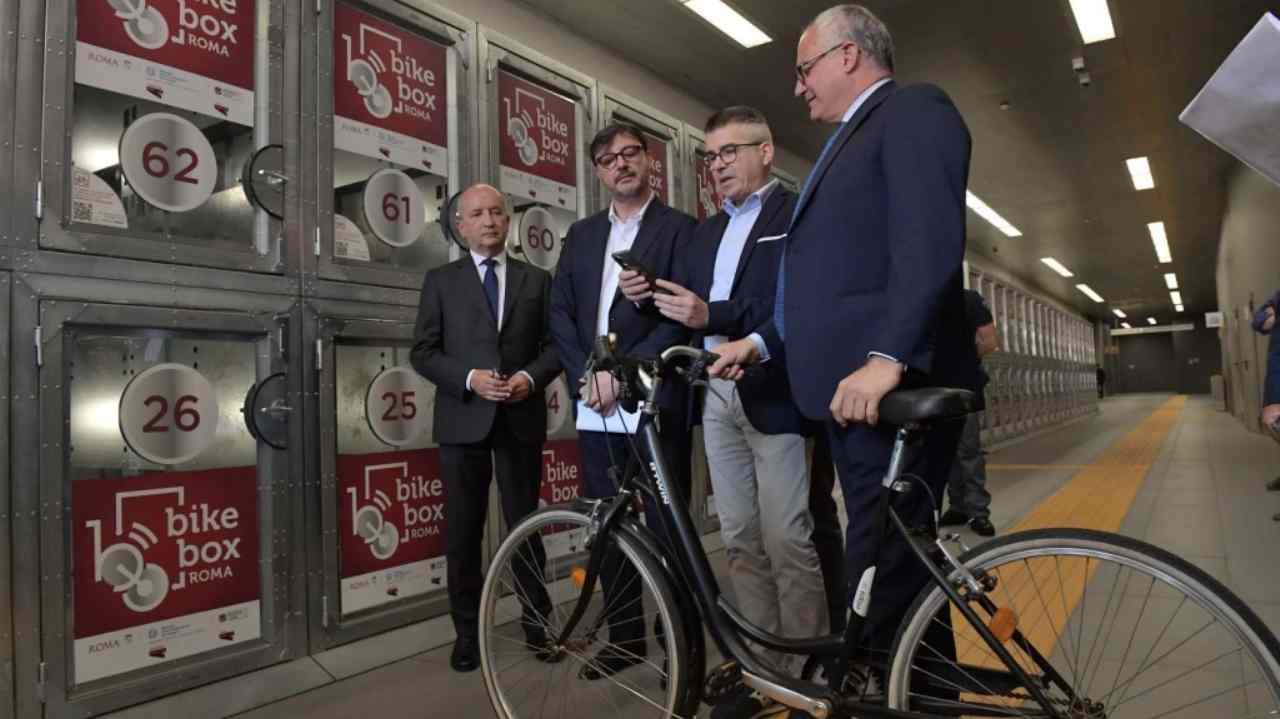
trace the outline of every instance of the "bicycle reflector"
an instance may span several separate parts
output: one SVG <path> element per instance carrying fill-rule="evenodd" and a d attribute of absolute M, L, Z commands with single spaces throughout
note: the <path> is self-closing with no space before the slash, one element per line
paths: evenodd
<path fill-rule="evenodd" d="M 1007 607 L 999 607 L 992 616 L 988 624 L 988 628 L 998 641 L 1002 643 L 1008 642 L 1013 635 L 1017 628 L 1018 622 L 1018 618 L 1015 612 L 1011 609 Z"/>
<path fill-rule="evenodd" d="M 579 588 L 584 586 L 586 577 L 587 575 L 586 570 L 580 567 L 574 567 L 571 572 L 571 577 L 574 584 Z"/>

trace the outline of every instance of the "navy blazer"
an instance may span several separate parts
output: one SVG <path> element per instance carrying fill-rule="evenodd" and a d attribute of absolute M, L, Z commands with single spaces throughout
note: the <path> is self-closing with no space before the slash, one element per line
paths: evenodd
<path fill-rule="evenodd" d="M 1265 371 L 1264 395 L 1263 406 L 1280 403 L 1280 327 L 1270 333 L 1266 366 Z"/>
<path fill-rule="evenodd" d="M 606 252 L 611 226 L 606 209 L 572 224 L 563 245 L 552 287 L 549 323 L 553 340 L 572 393 L 576 398 L 582 371 L 594 345 L 604 262 L 615 262 Z M 654 358 L 670 346 L 689 342 L 689 331 L 680 324 L 664 318 L 650 300 L 638 307 L 619 292 L 615 293 L 609 312 L 609 327 L 618 337 L 618 350 L 624 354 Z M 631 249 L 638 262 L 653 271 L 658 278 L 676 279 L 676 258 L 689 245 L 696 222 L 692 217 L 664 205 L 655 197 L 646 210 Z M 684 394 L 681 390 L 665 393 L 659 405 L 674 410 L 682 406 Z"/>
<path fill-rule="evenodd" d="M 706 335 L 726 335 L 732 341 L 746 336 L 772 317 L 779 264 L 788 227 L 797 197 L 794 193 L 778 184 L 770 191 L 750 232 L 737 265 L 729 299 L 708 303 L 708 327 L 694 334 L 692 345 L 701 346 Z M 792 398 L 784 358 L 781 353 L 762 366 L 760 373 L 752 372 L 736 385 L 747 418 L 755 429 L 766 434 L 799 434 L 808 432 L 812 427 L 801 415 Z M 683 285 L 703 299 L 708 300 L 714 276 L 717 253 L 730 220 L 729 215 L 723 211 L 699 224 L 691 247 L 685 256 L 682 272 Z M 694 406 L 693 415 L 698 416 L 702 407 Z"/>
<path fill-rule="evenodd" d="M 786 357 L 795 398 L 803 414 L 814 419 L 829 418 L 829 404 L 840 380 L 866 363 L 869 352 L 883 353 L 904 362 L 910 370 L 904 384 L 978 388 L 976 347 L 964 313 L 962 266 L 965 248 L 965 201 L 971 144 L 966 124 L 945 92 L 932 85 L 899 86 L 891 81 L 875 91 L 843 127 L 822 163 L 815 167 L 786 240 L 784 310 Z M 771 320 L 759 329 L 773 355 L 783 350 L 781 340 Z"/>

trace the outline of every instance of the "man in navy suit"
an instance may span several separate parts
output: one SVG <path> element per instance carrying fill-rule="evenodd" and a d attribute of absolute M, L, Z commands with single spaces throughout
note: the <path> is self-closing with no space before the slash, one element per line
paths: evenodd
<path fill-rule="evenodd" d="M 593 499 L 614 496 L 618 489 L 608 471 L 613 464 L 623 465 L 628 455 L 628 434 L 634 433 L 640 417 L 621 408 L 617 402 L 618 385 L 608 372 L 583 373 L 596 337 L 609 333 L 617 334 L 619 351 L 626 355 L 655 357 L 670 346 L 688 342 L 688 330 L 663 316 L 651 301 L 631 303 L 619 291 L 620 278 L 638 275 L 623 272 L 611 255 L 627 249 L 637 263 L 661 278 L 673 278 L 677 254 L 689 244 L 695 223 L 694 219 L 661 203 L 650 187 L 651 164 L 644 135 L 637 127 L 613 123 L 596 134 L 589 147 L 599 180 L 613 193 L 609 208 L 574 223 L 569 229 L 553 282 L 549 321 L 552 336 L 569 383 L 577 398 L 576 416 L 583 475 L 583 494 Z M 645 624 L 639 584 L 630 565 L 615 555 L 601 572 L 609 614 L 610 642 L 581 672 L 581 677 L 595 681 L 642 662 L 646 654 Z M 685 393 L 678 383 L 669 383 L 660 403 L 659 422 L 665 457 L 675 476 L 676 489 L 689 497 L 689 446 L 685 415 Z"/>
<path fill-rule="evenodd" d="M 845 548 L 850 581 L 859 590 L 875 584 L 869 601 L 852 602 L 853 611 L 867 619 L 862 641 L 879 650 L 888 649 L 903 612 L 928 579 L 902 538 L 888 537 L 880 549 L 878 566 L 872 567 L 879 531 L 867 520 L 875 514 L 894 439 L 894 428 L 877 425 L 879 401 L 894 388 L 934 385 L 976 388 L 976 349 L 963 314 L 962 263 L 965 245 L 965 199 L 971 142 L 965 123 L 945 93 L 930 85 L 900 86 L 893 81 L 893 43 L 887 29 L 872 13 L 857 5 L 839 5 L 821 13 L 802 34 L 797 51 L 795 94 L 805 100 L 812 120 L 836 124 L 800 195 L 785 244 L 773 317 L 752 336 L 714 349 L 723 357 L 711 368 L 713 375 L 741 378 L 744 364 L 785 356 L 792 392 L 802 412 L 811 419 L 825 419 L 849 517 Z M 934 495 L 920 488 L 895 504 L 908 526 L 930 525 L 934 501 L 941 496 L 959 435 L 953 425 L 932 430 L 921 448 L 912 451 L 908 471 L 925 479 Z"/>

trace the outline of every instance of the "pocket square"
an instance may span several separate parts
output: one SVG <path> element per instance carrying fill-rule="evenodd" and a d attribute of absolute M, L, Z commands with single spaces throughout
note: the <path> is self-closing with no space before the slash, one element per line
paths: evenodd
<path fill-rule="evenodd" d="M 757 241 L 758 245 L 760 243 L 770 242 L 782 239 L 787 237 L 787 233 L 783 233 L 783 234 L 759 238 Z"/>

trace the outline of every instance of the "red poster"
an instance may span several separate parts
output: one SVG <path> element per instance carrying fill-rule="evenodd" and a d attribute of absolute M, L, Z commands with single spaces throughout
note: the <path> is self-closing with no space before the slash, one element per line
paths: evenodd
<path fill-rule="evenodd" d="M 696 204 L 696 216 L 699 221 L 707 219 L 720 211 L 722 203 L 722 199 L 716 188 L 714 177 L 710 168 L 705 161 L 706 154 L 700 151 L 694 153 L 694 173 L 697 191 Z"/>
<path fill-rule="evenodd" d="M 338 1 L 334 6 L 334 86 L 335 144 L 337 148 L 442 175 L 447 173 L 448 120 L 447 105 L 448 92 L 447 47 Z"/>
<path fill-rule="evenodd" d="M 446 585 L 445 538 L 446 518 L 444 482 L 440 474 L 438 449 L 418 449 L 398 452 L 337 456 L 339 499 L 338 518 L 342 613 L 347 614 L 442 588 Z"/>
<path fill-rule="evenodd" d="M 578 129 L 575 103 L 542 86 L 526 81 L 500 69 L 498 73 L 500 187 L 504 192 L 576 212 L 577 202 Z"/>
<path fill-rule="evenodd" d="M 76 4 L 77 41 L 76 82 L 243 124 L 253 125 L 255 38 L 255 0 L 80 0 Z"/>
<path fill-rule="evenodd" d="M 74 603 L 75 673 L 77 682 L 89 681 L 260 637 L 259 603 L 260 591 L 256 467 L 243 467 L 195 472 L 168 472 L 121 479 L 81 479 L 72 482 L 72 563 Z"/>
<path fill-rule="evenodd" d="M 543 450 L 543 477 L 539 495 L 539 507 L 569 502 L 580 496 L 582 479 L 582 468 L 577 439 L 547 441 Z M 547 557 L 552 558 L 580 551 L 587 529 L 581 528 L 568 531 L 569 527 L 553 526 L 543 531 Z"/>
<path fill-rule="evenodd" d="M 646 132 L 645 135 L 648 148 L 647 152 L 651 161 L 650 186 L 664 204 L 670 204 L 668 174 L 669 166 L 669 144 L 664 140 Z"/>

